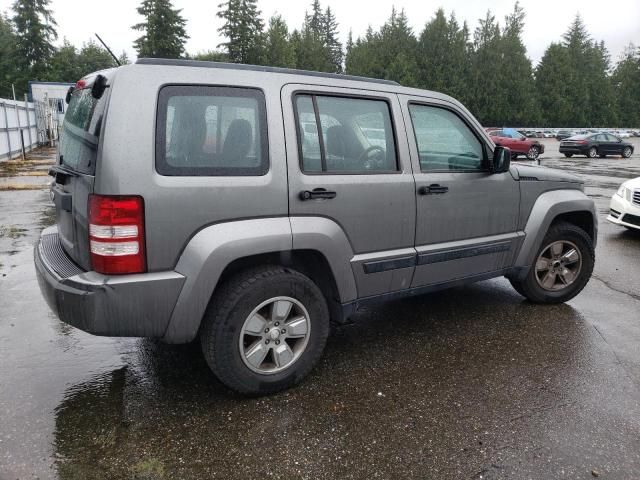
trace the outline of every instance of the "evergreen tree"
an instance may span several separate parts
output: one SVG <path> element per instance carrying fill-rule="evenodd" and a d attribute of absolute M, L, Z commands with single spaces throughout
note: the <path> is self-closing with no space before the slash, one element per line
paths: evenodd
<path fill-rule="evenodd" d="M 502 62 L 501 41 L 501 35 L 500 26 L 489 10 L 484 19 L 479 19 L 479 25 L 474 32 L 473 51 L 471 55 L 470 76 L 469 81 L 471 97 L 469 99 L 469 107 L 484 125 L 501 126 L 505 124 L 507 106 L 503 94 L 503 86 L 500 81 L 501 70 L 509 67 Z"/>
<path fill-rule="evenodd" d="M 15 57 L 16 35 L 13 26 L 8 18 L 4 14 L 0 13 L 0 97 L 11 98 L 12 92 L 11 84 L 16 80 L 18 72 L 15 63 Z"/>
<path fill-rule="evenodd" d="M 78 63 L 78 53 L 76 47 L 69 42 L 65 37 L 62 46 L 58 48 L 52 57 L 48 77 L 49 81 L 66 82 L 75 82 L 80 79 L 83 75 Z"/>
<path fill-rule="evenodd" d="M 94 42 L 93 40 L 89 40 L 89 42 L 85 43 L 79 52 L 77 61 L 83 75 L 93 72 L 114 67 L 117 66 L 115 61 L 108 51 Z"/>
<path fill-rule="evenodd" d="M 433 17 L 425 26 L 420 35 L 417 50 L 417 60 L 419 71 L 419 87 L 439 91 L 459 98 L 466 92 L 466 70 L 468 51 L 467 52 L 468 33 L 466 23 L 461 29 L 453 13 L 447 21 L 444 9 L 438 9 Z"/>
<path fill-rule="evenodd" d="M 229 62 L 229 58 L 228 58 L 226 53 L 215 50 L 208 51 L 200 52 L 193 55 L 189 55 L 188 58 L 195 60 L 202 61 L 225 62 Z"/>
<path fill-rule="evenodd" d="M 120 65 L 126 65 L 131 63 L 127 54 L 124 50 L 123 50 L 121 54 L 118 58 L 118 63 L 119 61 Z"/>
<path fill-rule="evenodd" d="M 269 20 L 269 25 L 265 37 L 265 61 L 267 65 L 273 66 L 293 68 L 296 66 L 296 60 L 294 47 L 289 37 L 288 28 L 284 19 L 279 15 L 274 15 Z"/>
<path fill-rule="evenodd" d="M 328 57 L 328 62 L 330 66 L 330 71 L 337 73 L 342 72 L 343 54 L 342 45 L 338 38 L 338 24 L 336 19 L 329 6 L 327 8 L 323 17 L 324 23 L 324 38 L 323 38 Z"/>
<path fill-rule="evenodd" d="M 135 40 L 134 45 L 139 57 L 168 58 L 178 58 L 183 55 L 185 41 L 189 38 L 185 29 L 186 21 L 181 14 L 181 10 L 172 8 L 171 0 L 143 0 L 137 11 L 140 15 L 144 17 L 144 21 L 133 26 L 132 29 L 144 32 L 142 36 Z"/>
<path fill-rule="evenodd" d="M 507 124 L 523 126 L 528 125 L 536 125 L 540 120 L 534 94 L 535 89 L 531 62 L 526 54 L 526 48 L 522 40 L 524 25 L 525 11 L 520 7 L 519 2 L 516 2 L 512 13 L 505 17 L 505 24 L 501 38 L 501 66 L 496 73 L 499 78 L 499 83 L 505 103 L 503 122 Z"/>
<path fill-rule="evenodd" d="M 257 0 L 229 0 L 219 5 L 218 17 L 224 20 L 224 24 L 218 31 L 227 38 L 227 42 L 220 44 L 225 50 L 230 62 L 238 63 L 261 64 L 263 57 L 263 44 L 264 40 L 263 30 L 264 26 L 257 5 Z"/>
<path fill-rule="evenodd" d="M 27 92 L 27 80 L 41 80 L 46 77 L 50 60 L 56 49 L 52 42 L 58 37 L 55 29 L 56 23 L 49 8 L 50 0 L 16 0 L 13 4 L 13 21 L 15 28 L 16 38 L 14 56 L 18 72 L 16 79 L 18 93 Z"/>
<path fill-rule="evenodd" d="M 567 31 L 563 36 L 563 40 L 562 45 L 567 49 L 567 53 L 570 70 L 569 74 L 566 80 L 568 87 L 566 91 L 567 98 L 572 107 L 573 113 L 572 122 L 574 126 L 586 126 L 589 122 L 589 106 L 590 100 L 586 92 L 589 81 L 589 76 L 593 74 L 590 70 L 589 65 L 591 62 L 589 58 L 592 45 L 590 37 L 582 20 L 578 13 Z"/>
<path fill-rule="evenodd" d="M 106 50 L 91 40 L 83 45 L 79 51 L 65 38 L 61 47 L 57 49 L 52 58 L 48 79 L 52 81 L 63 82 L 75 82 L 87 74 L 116 66 L 115 61 Z"/>
<path fill-rule="evenodd" d="M 325 29 L 326 22 L 318 0 L 314 0 L 312 7 L 312 14 L 306 13 L 304 23 L 301 30 L 295 37 L 296 66 L 300 69 L 315 71 L 325 71 L 329 72 L 333 71 L 330 52 L 325 41 L 326 27 Z"/>
<path fill-rule="evenodd" d="M 358 75 L 395 80 L 406 86 L 417 86 L 419 75 L 418 65 L 416 60 L 417 40 L 409 24 L 404 9 L 398 13 L 393 7 L 390 17 L 381 28 L 379 32 L 374 32 L 370 26 L 364 38 L 359 38 L 353 45 L 346 60 L 347 73 Z"/>
<path fill-rule="evenodd" d="M 552 43 L 545 52 L 535 71 L 535 81 L 538 104 L 540 108 L 543 124 L 555 127 L 568 127 L 573 126 L 572 109 L 568 94 L 569 86 L 566 79 L 572 74 L 567 49 L 559 43 Z"/>
<path fill-rule="evenodd" d="M 616 104 L 616 111 L 618 115 L 618 121 L 621 127 L 632 128 L 637 128 L 640 124 L 640 82 L 640 49 L 631 44 L 625 50 L 612 75 L 612 85 L 615 90 Z"/>

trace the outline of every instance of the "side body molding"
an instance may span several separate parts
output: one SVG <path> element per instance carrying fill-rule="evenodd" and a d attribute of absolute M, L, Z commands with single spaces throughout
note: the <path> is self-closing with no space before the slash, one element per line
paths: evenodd
<path fill-rule="evenodd" d="M 593 218 L 594 230 L 594 244 L 597 237 L 597 220 L 594 202 L 581 191 L 576 189 L 564 189 L 545 192 L 538 197 L 530 212 L 525 228 L 525 237 L 515 263 L 515 267 L 528 267 L 533 264 L 535 255 L 541 246 L 544 237 L 554 218 L 561 214 L 582 211 L 590 212 Z"/>
<path fill-rule="evenodd" d="M 348 238 L 343 230 L 336 222 L 324 217 L 291 216 L 290 220 L 293 237 L 293 250 L 314 250 L 320 252 L 326 259 L 332 272 L 342 304 L 355 300 L 358 295 L 355 278 L 351 265 L 354 253 Z"/>
<path fill-rule="evenodd" d="M 220 277 L 226 266 L 236 259 L 253 255 L 272 252 L 287 251 L 292 249 L 292 238 L 290 222 L 288 217 L 245 220 L 218 224 L 204 228 L 191 239 L 181 256 L 175 270 L 186 278 L 163 339 L 170 343 L 187 343 L 195 338 L 207 306 Z"/>

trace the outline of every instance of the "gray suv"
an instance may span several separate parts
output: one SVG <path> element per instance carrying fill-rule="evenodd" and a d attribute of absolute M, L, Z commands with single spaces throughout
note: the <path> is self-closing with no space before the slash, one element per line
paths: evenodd
<path fill-rule="evenodd" d="M 153 337 L 169 343 L 186 343 L 198 338 L 211 371 L 229 388 L 247 394 L 265 394 L 286 388 L 306 377 L 323 352 L 332 321 L 340 322 L 369 302 L 418 294 L 505 275 L 519 293 L 535 303 L 562 303 L 579 293 L 592 275 L 597 226 L 593 202 L 583 193 L 583 184 L 571 175 L 541 167 L 510 165 L 509 149 L 495 146 L 476 119 L 457 101 L 439 93 L 403 87 L 391 81 L 281 69 L 204 62 L 142 59 L 135 64 L 88 75 L 71 90 L 52 186 L 58 225 L 45 229 L 34 251 L 41 291 L 62 321 L 95 335 Z"/>

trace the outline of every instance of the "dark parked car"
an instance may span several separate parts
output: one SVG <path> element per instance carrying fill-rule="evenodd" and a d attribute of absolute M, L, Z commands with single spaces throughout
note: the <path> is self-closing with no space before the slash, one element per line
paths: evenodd
<path fill-rule="evenodd" d="M 570 137 L 574 135 L 575 134 L 571 131 L 567 130 L 561 130 L 557 132 L 556 137 L 557 140 L 563 140 Z"/>
<path fill-rule="evenodd" d="M 603 158 L 607 155 L 620 155 L 627 159 L 633 154 L 634 148 L 632 144 L 627 142 L 623 142 L 620 138 L 608 133 L 598 133 L 596 134 L 578 135 L 567 138 L 560 143 L 559 151 L 567 157 L 577 154 L 585 155 L 591 158 L 599 157 Z"/>

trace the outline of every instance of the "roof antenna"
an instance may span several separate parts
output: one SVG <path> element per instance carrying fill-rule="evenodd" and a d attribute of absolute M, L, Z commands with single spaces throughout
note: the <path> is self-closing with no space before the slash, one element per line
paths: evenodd
<path fill-rule="evenodd" d="M 113 58 L 117 65 L 117 66 L 121 66 L 121 64 L 119 60 L 118 59 L 107 45 L 96 32 L 95 35 L 104 47 Z"/>

